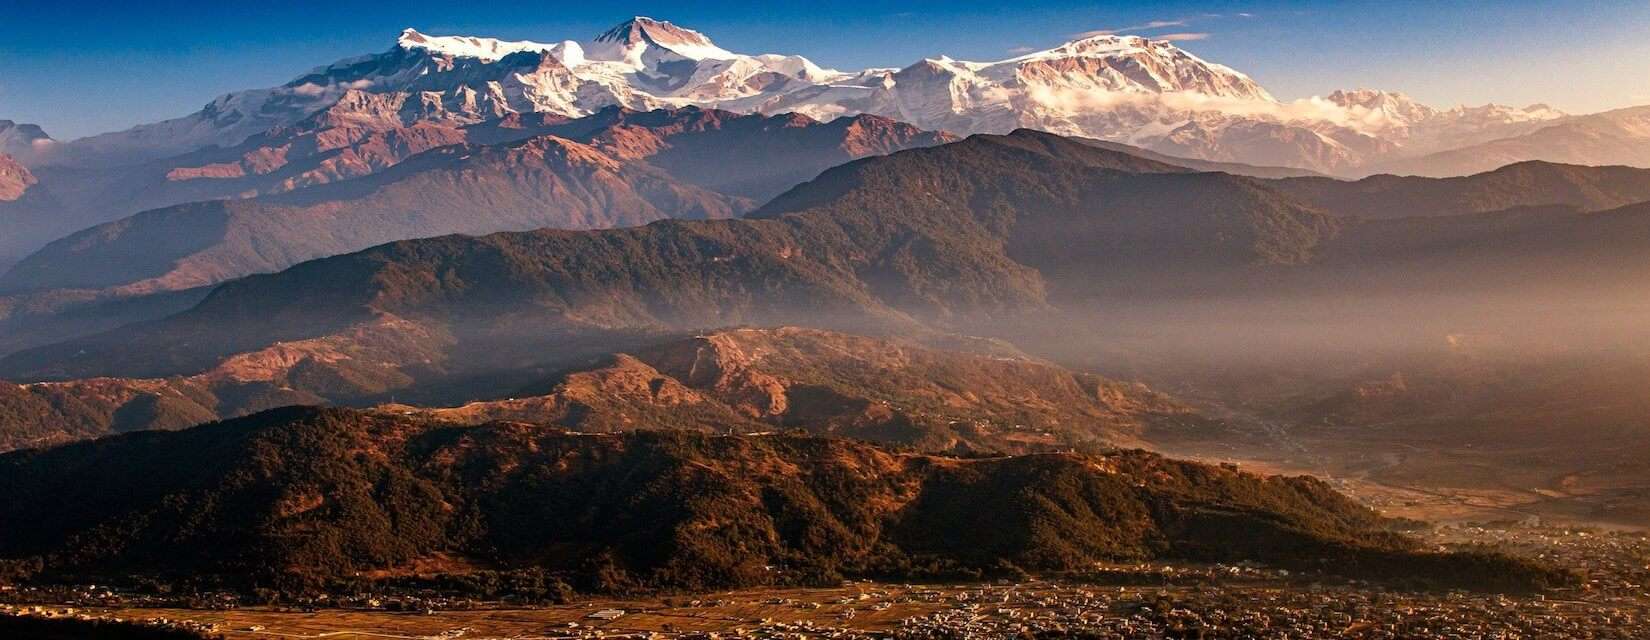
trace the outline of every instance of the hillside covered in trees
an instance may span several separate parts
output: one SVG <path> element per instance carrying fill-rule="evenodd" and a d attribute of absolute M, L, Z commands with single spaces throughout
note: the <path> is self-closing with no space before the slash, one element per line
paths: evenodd
<path fill-rule="evenodd" d="M 843 440 L 793 436 L 722 436 L 656 431 L 590 436 L 509 422 L 473 426 L 333 409 L 287 408 L 176 432 L 148 432 L 0 456 L 1 523 L 30 522 L 30 527 L 0 526 L 0 555 L 11 579 L 148 580 L 300 592 L 357 585 L 363 580 L 501 570 L 542 572 L 584 590 L 614 592 L 827 582 L 851 575 L 901 579 L 980 577 L 1010 572 L 1076 570 L 1101 560 L 1183 559 L 1234 562 L 1246 560 L 1359 577 L 1394 577 L 1443 585 L 1522 589 L 1564 579 L 1560 573 L 1491 554 L 1435 554 L 1384 528 L 1384 520 L 1311 478 L 1265 477 L 1132 451 L 1099 456 L 1054 454 L 963 459 L 916 454 Z"/>

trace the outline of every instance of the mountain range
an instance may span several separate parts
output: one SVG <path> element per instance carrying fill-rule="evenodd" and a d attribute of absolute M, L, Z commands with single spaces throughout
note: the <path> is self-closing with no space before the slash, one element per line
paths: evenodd
<path fill-rule="evenodd" d="M 0 279 L 0 290 L 124 288 L 128 293 L 191 288 L 404 238 L 551 227 L 577 229 L 635 225 L 666 218 L 726 218 L 754 208 L 756 198 L 766 198 L 833 165 L 860 157 L 953 139 L 868 115 L 821 123 L 799 115 L 769 117 L 693 109 L 637 113 L 614 107 L 580 119 L 511 118 L 463 128 L 424 125 L 373 130 L 338 124 L 336 108 L 300 127 L 264 134 L 231 150 L 196 153 L 154 166 L 150 172 L 167 176 L 137 190 L 163 200 L 204 200 L 152 210 L 68 235 L 25 260 Z M 318 139 L 339 136 L 324 152 L 315 149 Z M 155 189 L 182 183 L 188 195 Z M 252 198 L 223 199 L 238 193 Z"/>
<path fill-rule="evenodd" d="M 1088 570 L 1103 561 L 1259 562 L 1294 571 L 1433 586 L 1522 590 L 1573 582 L 1567 573 L 1487 551 L 1436 553 L 1317 479 L 1262 476 L 1143 451 L 1345 474 L 1341 488 L 1391 482 L 1398 495 L 1450 496 L 1451 482 L 1632 525 L 1646 518 L 1642 385 L 1650 370 L 1642 284 L 1650 275 L 1650 132 L 1645 107 L 1574 116 L 1541 105 L 1434 108 L 1395 92 L 1361 89 L 1284 102 L 1247 75 L 1161 40 L 1104 33 L 997 62 L 931 58 L 900 68 L 836 71 L 797 56 L 736 54 L 689 28 L 638 16 L 588 39 L 532 43 L 404 31 L 389 50 L 323 65 L 281 86 L 228 93 L 192 115 L 80 140 L 54 141 L 37 127 L 0 120 L 0 496 L 0 551 L 0 579 L 307 595 L 484 583 L 552 599 L 568 593 L 826 584 L 846 578 L 945 580 Z"/>
<path fill-rule="evenodd" d="M 1521 135 L 1481 142 L 1463 147 L 1438 151 L 1427 155 L 1387 162 L 1377 166 L 1382 171 L 1406 175 L 1451 176 L 1490 170 L 1507 164 L 1533 159 L 1572 164 L 1650 166 L 1650 145 L 1650 107 L 1641 106 L 1555 120 L 1548 125 Z"/>
<path fill-rule="evenodd" d="M 692 107 L 639 113 L 613 107 L 576 120 L 530 113 L 468 125 L 358 126 L 354 106 L 336 105 L 299 126 L 254 137 L 234 149 L 197 152 L 153 163 L 103 192 L 164 201 L 197 196 L 227 198 L 162 207 L 74 233 L 30 255 L 0 278 L 0 354 L 182 311 L 221 281 L 391 241 L 449 233 L 477 234 L 542 227 L 589 228 L 632 225 L 662 218 L 732 217 L 833 165 L 861 157 L 955 141 L 954 137 L 863 114 L 822 123 L 800 115 L 758 116 Z M 1561 204 L 1592 212 L 1638 201 L 1644 194 L 1643 170 L 1522 163 L 1482 174 L 1442 180 L 1378 176 L 1351 183 L 1296 170 L 1179 158 L 1116 143 L 1077 138 L 1082 144 L 1174 168 L 1276 178 L 1265 183 L 1306 205 L 1346 217 L 1373 218 L 1484 212 L 1520 206 Z M 34 203 L 49 202 L 63 189 L 33 184 L 14 205 L 40 211 L 14 213 L 5 223 L 20 231 L 10 241 L 26 241 L 34 219 L 61 230 L 69 219 Z"/>
<path fill-rule="evenodd" d="M 1606 288 L 1642 273 L 1638 227 L 1646 221 L 1643 204 L 1607 210 L 1642 188 L 1644 170 L 1529 164 L 1468 178 L 1341 182 L 1320 178 L 1263 179 L 1220 173 L 1204 173 L 1050 134 L 1019 131 L 858 160 L 833 168 L 737 220 L 662 221 L 638 227 L 589 231 L 545 230 L 402 241 L 227 282 L 180 314 L 14 353 L 0 360 L 0 375 L 21 380 L 190 376 L 244 360 L 253 379 L 332 401 L 371 401 L 389 394 L 453 393 L 437 402 L 463 401 L 474 380 L 511 389 L 532 383 L 525 372 L 564 367 L 576 356 L 609 353 L 646 332 L 694 331 L 731 325 L 794 325 L 858 332 L 949 331 L 1020 338 L 1039 332 L 1050 313 L 1184 295 L 1325 292 L 1356 286 L 1375 292 L 1398 290 L 1418 276 L 1461 295 L 1461 304 L 1520 287 L 1566 287 L 1578 297 L 1594 289 L 1565 284 L 1582 265 L 1599 275 L 1589 279 Z"/>
<path fill-rule="evenodd" d="M 552 424 L 589 433 L 665 427 L 713 432 L 759 432 L 793 428 L 815 434 L 905 445 L 925 451 L 1033 452 L 1060 449 L 1097 450 L 1143 444 L 1148 437 L 1206 426 L 1207 422 L 1188 407 L 1149 388 L 1072 371 L 1016 353 L 998 342 L 966 341 L 938 348 L 898 339 L 879 339 L 795 327 L 720 331 L 601 358 L 592 366 L 562 373 L 520 392 L 537 394 L 436 409 L 390 406 L 383 410 L 470 424 L 502 420 Z"/>
<path fill-rule="evenodd" d="M 192 153 L 131 170 L 120 184 L 99 188 L 100 211 L 120 211 L 115 202 L 217 198 L 151 210 L 76 233 L 33 254 L 0 280 L 0 353 L 176 312 L 199 300 L 212 284 L 238 276 L 280 269 L 302 260 L 356 250 L 382 242 L 454 232 L 479 233 L 540 227 L 583 228 L 633 224 L 669 217 L 728 217 L 833 165 L 858 157 L 955 139 L 869 115 L 822 123 L 797 115 L 767 117 L 693 108 L 641 113 L 615 107 L 580 119 L 516 115 L 466 127 L 417 126 L 382 128 L 361 125 L 337 107 L 301 126 L 260 135 L 233 149 Z M 28 243 L 78 225 L 61 209 L 30 204 L 48 199 L 33 187 L 12 213 L 0 225 L 17 232 L 0 243 Z"/>
<path fill-rule="evenodd" d="M 1356 90 L 1290 103 L 1278 101 L 1245 74 L 1197 57 L 1168 42 L 1104 34 L 999 62 L 966 62 L 940 57 L 901 68 L 842 72 L 822 68 L 798 56 L 732 54 L 696 31 L 638 16 L 590 40 L 541 43 L 403 33 L 390 50 L 324 65 L 279 87 L 227 94 L 191 116 L 79 140 L 53 141 L 37 127 L 0 120 L 0 142 L 13 160 L 0 169 L 0 267 L 25 263 L 0 281 L 3 291 L 75 290 L 75 294 L 0 302 L 0 307 L 42 309 L 149 292 L 186 289 L 392 240 L 451 232 L 476 233 L 548 226 L 587 228 L 673 217 L 734 215 L 848 159 L 957 139 L 956 135 L 1030 128 L 1083 137 L 1182 167 L 1266 177 L 1394 171 L 1430 175 L 1468 175 L 1531 159 L 1578 164 L 1646 165 L 1633 151 L 1643 146 L 1642 108 L 1571 117 L 1542 106 L 1435 109 L 1395 92 Z M 558 174 L 563 183 L 536 193 L 522 183 L 507 151 L 471 156 L 472 151 L 548 136 L 580 142 L 627 166 L 612 175 L 573 160 L 600 185 Z M 459 200 L 477 202 L 466 189 L 499 194 L 485 215 L 466 222 L 451 214 Z M 638 164 L 661 170 L 684 187 L 637 176 Z M 153 233 L 168 239 L 157 253 L 146 240 Z M 382 176 L 401 163 L 422 155 L 422 163 Z M 795 127 L 791 140 L 770 135 Z M 478 170 L 476 182 L 456 178 Z"/>
<path fill-rule="evenodd" d="M 616 105 L 635 110 L 697 106 L 746 113 L 799 113 L 823 120 L 854 114 L 877 114 L 926 129 L 959 133 L 1001 133 L 1027 128 L 1121 142 L 1184 158 L 1301 168 L 1346 175 L 1367 174 L 1389 164 L 1431 176 L 1463 162 L 1429 155 L 1532 134 L 1569 141 L 1562 158 L 1544 155 L 1552 146 L 1501 145 L 1498 163 L 1535 159 L 1593 164 L 1642 138 L 1642 126 L 1606 130 L 1542 105 L 1433 108 L 1396 92 L 1363 89 L 1281 102 L 1244 73 L 1197 57 L 1167 41 L 1124 35 L 1096 35 L 1001 61 L 973 62 L 939 56 L 900 67 L 844 71 L 823 68 L 798 55 L 730 53 L 696 31 L 652 18 L 634 17 L 590 39 L 537 42 L 403 32 L 388 51 L 346 59 L 314 69 L 281 86 L 226 94 L 190 116 L 72 141 L 44 145 L 19 133 L 7 148 L 31 150 L 30 165 L 107 166 L 159 159 L 211 147 L 230 148 L 266 131 L 292 126 L 335 104 L 371 104 L 371 120 L 402 125 L 423 122 L 472 124 L 513 114 L 542 113 L 573 119 Z"/>
<path fill-rule="evenodd" d="M 454 407 L 420 407 L 402 403 L 380 405 L 376 411 L 467 424 L 509 420 L 595 433 L 664 428 L 711 433 L 751 433 L 790 429 L 901 445 L 934 452 L 979 451 L 1023 452 L 1141 445 L 1152 434 L 1200 430 L 1209 424 L 1189 407 L 1143 386 L 1067 370 L 987 340 L 940 340 L 933 347 L 908 339 L 863 337 L 796 327 L 718 331 L 702 335 L 642 341 L 627 353 L 607 353 L 542 376 L 515 390 L 501 389 Z M 0 450 L 35 447 L 132 431 L 181 428 L 285 405 L 323 403 L 329 390 L 315 385 L 330 373 L 303 360 L 360 356 L 360 352 L 308 350 L 296 347 L 232 359 L 201 374 L 162 378 L 101 378 L 22 385 L 0 384 Z M 372 371 L 350 373 L 358 384 Z M 280 370 L 281 358 L 298 364 Z"/>
<path fill-rule="evenodd" d="M 738 221 L 675 221 L 597 232 L 545 230 L 395 243 L 353 254 L 304 263 L 276 275 L 245 278 L 220 287 L 193 309 L 161 322 L 129 327 L 147 338 L 126 337 L 106 347 L 134 354 L 132 361 L 84 341 L 71 342 L 85 357 L 36 369 L 44 352 L 21 352 L 1 362 L 6 375 L 71 374 L 163 376 L 199 372 L 230 353 L 386 322 L 434 320 L 443 339 L 554 338 L 570 331 L 693 328 L 741 323 L 794 324 L 852 330 L 871 326 L 964 325 L 973 321 L 1046 309 L 1049 296 L 1036 266 L 1073 268 L 1086 259 L 1128 264 L 1131 258 L 1173 264 L 1189 258 L 1207 266 L 1298 261 L 1337 223 L 1333 217 L 1293 202 L 1249 177 L 1201 173 L 1036 132 L 974 137 L 960 142 L 839 166 Z M 1094 242 L 1139 249 L 1137 254 L 1073 251 Z M 1251 216 L 1185 206 L 1201 199 L 1218 200 Z M 1092 206 L 1114 213 L 1073 227 Z M 240 320 L 208 319 L 221 313 L 249 314 Z M 167 352 L 138 356 L 139 344 Z M 464 347 L 468 360 L 484 352 Z M 1144 239 L 1160 243 L 1155 256 Z"/>

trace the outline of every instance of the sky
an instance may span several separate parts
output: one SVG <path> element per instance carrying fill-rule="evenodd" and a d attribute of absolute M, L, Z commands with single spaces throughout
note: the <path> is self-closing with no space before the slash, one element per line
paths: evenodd
<path fill-rule="evenodd" d="M 738 52 L 799 54 L 833 68 L 897 67 L 942 54 L 961 59 L 995 60 L 1057 45 L 1089 31 L 1108 30 L 1171 38 L 1198 56 L 1244 71 L 1281 99 L 1302 98 L 1344 88 L 1368 87 L 1402 91 L 1437 107 L 1495 102 L 1520 106 L 1541 102 L 1576 114 L 1650 103 L 1650 0 L 1389 1 L 1074 2 L 1047 0 L 878 3 L 697 2 L 472 2 L 406 0 L 379 4 L 349 0 L 266 2 L 146 0 L 142 2 L 0 0 L 0 118 L 40 124 L 57 139 L 69 139 L 187 114 L 228 91 L 277 85 L 339 58 L 387 50 L 405 26 L 434 35 L 462 34 L 543 41 L 584 40 L 632 15 L 647 15 L 701 31 L 724 48 Z"/>

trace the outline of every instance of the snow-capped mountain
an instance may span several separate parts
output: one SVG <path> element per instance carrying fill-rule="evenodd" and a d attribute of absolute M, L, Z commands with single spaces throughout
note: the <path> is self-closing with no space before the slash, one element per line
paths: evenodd
<path fill-rule="evenodd" d="M 106 164 L 164 157 L 210 146 L 231 146 L 274 127 L 289 126 L 327 107 L 347 106 L 358 126 L 438 121 L 466 124 L 529 111 L 577 118 L 614 105 L 640 110 L 689 105 L 768 114 L 794 112 L 821 119 L 864 113 L 889 117 L 927 129 L 969 133 L 1001 133 L 1023 127 L 1121 142 L 1199 159 L 1289 166 L 1352 174 L 1362 165 L 1528 132 L 1538 122 L 1563 115 L 1541 106 L 1522 110 L 1496 106 L 1437 110 L 1392 92 L 1358 91 L 1293 102 L 1278 101 L 1246 74 L 1198 57 L 1166 41 L 1126 35 L 1097 35 L 1050 49 L 990 63 L 931 57 L 906 67 L 845 72 L 823 68 L 800 56 L 728 52 L 698 31 L 638 16 L 585 41 L 532 42 L 403 32 L 389 51 L 343 60 L 311 71 L 282 86 L 227 94 L 189 116 L 56 145 L 43 163 Z"/>
<path fill-rule="evenodd" d="M 1457 176 L 1489 171 L 1512 163 L 1535 159 L 1559 163 L 1599 166 L 1620 165 L 1650 168 L 1650 106 L 1640 106 L 1539 122 L 1527 133 L 1459 146 L 1449 146 L 1440 151 L 1417 157 L 1406 157 L 1386 164 L 1376 165 L 1370 169 L 1401 174 L 1440 177 Z"/>
<path fill-rule="evenodd" d="M 394 118 L 402 124 L 418 120 L 443 120 L 470 123 L 518 112 L 543 112 L 578 117 L 612 105 L 641 110 L 686 105 L 712 106 L 738 99 L 793 90 L 838 80 L 843 74 L 825 71 L 800 56 L 736 55 L 718 47 L 700 33 L 640 16 L 627 21 L 586 42 L 509 42 L 486 38 L 426 35 L 407 28 L 387 52 L 342 60 L 314 70 L 278 87 L 225 94 L 189 116 L 82 139 L 61 147 L 52 162 L 93 164 L 144 160 L 178 154 L 211 145 L 230 146 L 271 128 L 291 125 L 323 108 L 347 99 L 361 104 L 363 118 Z"/>
<path fill-rule="evenodd" d="M 1493 104 L 1476 107 L 1461 106 L 1442 110 L 1419 103 L 1403 93 L 1366 89 L 1348 91 L 1336 90 L 1324 99 L 1345 110 L 1346 118 L 1364 130 L 1401 144 L 1412 154 L 1427 153 L 1525 134 L 1568 115 L 1546 105 L 1539 104 L 1521 108 Z"/>
<path fill-rule="evenodd" d="M 998 132 L 1023 126 L 1109 137 L 1096 129 L 1137 126 L 1125 112 L 1166 95 L 1193 95 L 1213 100 L 1272 101 L 1271 96 L 1250 78 L 1225 66 L 1208 63 L 1166 42 L 1131 36 L 1102 35 L 1067 43 L 1053 49 L 998 62 L 967 62 L 944 57 L 927 59 L 899 70 L 872 70 L 855 75 L 851 81 L 794 92 L 762 104 L 767 110 L 794 110 L 815 115 L 846 111 L 870 111 L 928 127 L 973 132 Z"/>

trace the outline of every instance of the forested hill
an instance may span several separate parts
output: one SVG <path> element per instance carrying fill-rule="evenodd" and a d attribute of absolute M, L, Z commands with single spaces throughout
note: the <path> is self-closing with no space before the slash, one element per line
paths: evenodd
<path fill-rule="evenodd" d="M 460 572 L 480 567 L 544 570 L 590 590 L 692 589 L 831 580 L 855 575 L 904 578 L 979 576 L 1014 568 L 1032 571 L 1081 569 L 1098 560 L 1172 558 L 1231 562 L 1247 560 L 1362 577 L 1395 577 L 1459 586 L 1531 588 L 1563 576 L 1497 555 L 1436 555 L 1383 528 L 1383 519 L 1313 479 L 1265 477 L 1133 452 L 961 459 L 904 453 L 853 441 L 790 436 L 711 436 L 674 431 L 583 436 L 511 422 L 474 427 L 333 409 L 288 408 L 177 432 L 146 432 L 0 456 L 0 522 L 29 522 L 30 527 L 0 527 L 0 555 L 14 571 L 36 568 L 36 578 L 158 579 L 295 589 L 334 587 L 363 571 L 390 577 L 422 561 Z"/>

